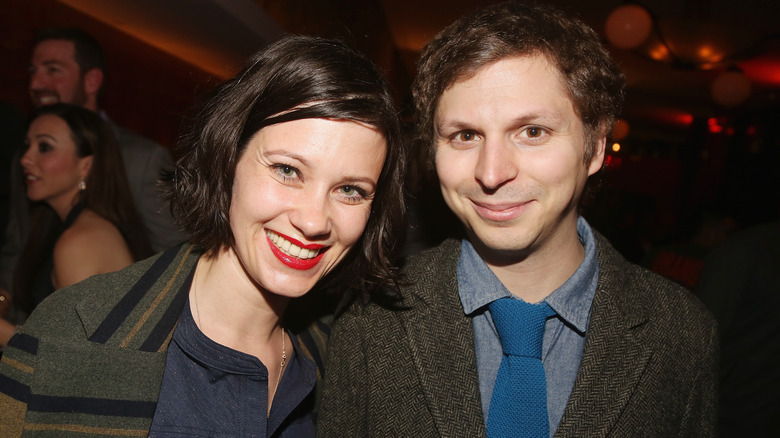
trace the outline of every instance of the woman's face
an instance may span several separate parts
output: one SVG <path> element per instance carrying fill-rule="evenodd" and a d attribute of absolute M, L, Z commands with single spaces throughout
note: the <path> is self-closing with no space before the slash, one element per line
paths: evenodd
<path fill-rule="evenodd" d="M 382 134 L 372 127 L 354 122 L 323 119 L 302 119 L 265 127 L 253 136 L 237 165 L 230 209 L 230 222 L 235 241 L 234 250 L 245 272 L 262 289 L 282 296 L 295 297 L 303 295 L 339 263 L 362 235 L 371 210 L 371 206 L 386 154 L 386 142 Z"/>
<path fill-rule="evenodd" d="M 87 177 L 92 161 L 92 156 L 80 158 L 76 156 L 76 148 L 70 128 L 64 120 L 57 116 L 49 114 L 45 114 L 35 119 L 30 125 L 27 135 L 27 150 L 21 159 L 27 190 L 27 197 L 34 201 L 43 201 L 49 204 L 61 218 L 65 217 L 75 202 L 75 198 L 79 191 L 79 183 Z"/>

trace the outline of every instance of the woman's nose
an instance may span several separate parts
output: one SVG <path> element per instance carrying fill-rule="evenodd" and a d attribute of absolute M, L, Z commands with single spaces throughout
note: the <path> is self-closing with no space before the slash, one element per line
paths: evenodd
<path fill-rule="evenodd" d="M 326 236 L 331 230 L 331 222 L 329 202 L 328 196 L 320 194 L 314 195 L 303 194 L 299 199 L 290 216 L 292 224 L 303 233 L 303 235 L 310 239 Z"/>
<path fill-rule="evenodd" d="M 24 167 L 31 165 L 34 160 L 33 157 L 32 147 L 28 147 L 25 151 L 20 160 L 21 165 Z"/>

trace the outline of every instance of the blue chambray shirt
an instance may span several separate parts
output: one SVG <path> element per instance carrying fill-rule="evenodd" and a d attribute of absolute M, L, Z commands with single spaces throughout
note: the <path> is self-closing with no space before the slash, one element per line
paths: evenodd
<path fill-rule="evenodd" d="M 590 315 L 590 311 L 598 280 L 598 264 L 596 246 L 593 232 L 584 218 L 578 217 L 577 228 L 579 238 L 585 249 L 584 261 L 567 281 L 543 300 L 558 314 L 546 321 L 543 343 L 542 360 L 546 375 L 548 399 L 547 403 L 551 437 L 555 432 L 560 422 L 580 365 Z M 486 423 L 494 384 L 502 356 L 502 347 L 488 308 L 490 303 L 500 298 L 512 296 L 481 258 L 468 240 L 464 239 L 457 269 L 459 293 L 465 314 L 472 317 L 475 339 L 477 367 L 484 419 Z"/>

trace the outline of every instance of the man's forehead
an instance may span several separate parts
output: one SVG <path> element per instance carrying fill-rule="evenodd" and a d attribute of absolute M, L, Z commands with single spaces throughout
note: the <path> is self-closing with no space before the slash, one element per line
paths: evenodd
<path fill-rule="evenodd" d="M 40 63 L 47 62 L 66 62 L 70 61 L 75 62 L 75 47 L 73 42 L 68 40 L 54 39 L 48 39 L 40 42 L 35 45 L 32 56 L 32 62 L 36 62 Z"/>

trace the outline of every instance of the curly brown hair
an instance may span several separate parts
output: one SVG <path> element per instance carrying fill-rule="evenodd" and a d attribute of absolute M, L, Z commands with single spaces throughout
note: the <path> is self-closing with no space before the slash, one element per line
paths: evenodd
<path fill-rule="evenodd" d="M 435 112 L 441 96 L 453 83 L 471 78 L 486 66 L 505 58 L 519 56 L 543 55 L 560 71 L 571 99 L 585 127 L 586 143 L 585 163 L 589 162 L 597 139 L 609 133 L 622 109 L 625 81 L 624 77 L 595 32 L 580 20 L 566 15 L 561 11 L 547 5 L 529 5 L 513 2 L 507 2 L 486 7 L 460 18 L 442 31 L 425 47 L 417 64 L 417 75 L 412 87 L 417 121 L 417 139 L 429 150 L 428 157 L 432 158 Z"/>

